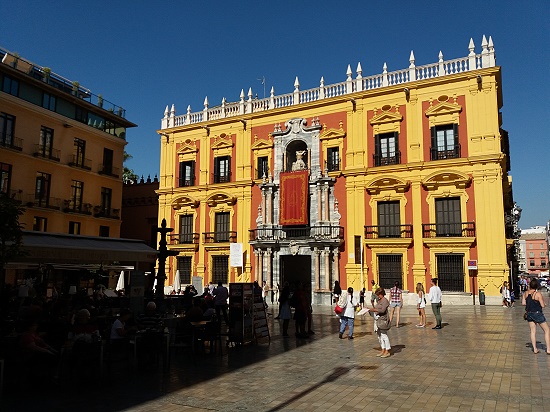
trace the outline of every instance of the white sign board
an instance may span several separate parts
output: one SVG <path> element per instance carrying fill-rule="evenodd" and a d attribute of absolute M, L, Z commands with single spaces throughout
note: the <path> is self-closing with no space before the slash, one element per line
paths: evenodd
<path fill-rule="evenodd" d="M 241 243 L 231 243 L 230 246 L 230 266 L 233 267 L 243 267 L 243 244 Z"/>

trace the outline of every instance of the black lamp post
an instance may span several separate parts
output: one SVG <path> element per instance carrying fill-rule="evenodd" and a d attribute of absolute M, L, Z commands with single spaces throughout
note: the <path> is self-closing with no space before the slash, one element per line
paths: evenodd
<path fill-rule="evenodd" d="M 156 231 L 161 234 L 160 238 L 158 252 L 158 261 L 157 284 L 155 294 L 156 298 L 163 299 L 164 295 L 164 287 L 166 276 L 165 270 L 166 262 L 166 258 L 170 256 L 174 256 L 178 255 L 178 252 L 168 250 L 167 245 L 166 237 L 167 233 L 172 232 L 174 228 L 167 228 L 166 219 L 162 219 L 161 228 L 157 227 Z"/>

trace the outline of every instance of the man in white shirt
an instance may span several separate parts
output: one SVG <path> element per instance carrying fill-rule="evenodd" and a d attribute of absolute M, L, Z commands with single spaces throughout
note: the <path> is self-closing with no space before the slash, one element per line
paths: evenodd
<path fill-rule="evenodd" d="M 442 296 L 441 289 L 437 286 L 438 280 L 436 277 L 431 280 L 432 287 L 431 285 L 429 292 L 428 297 L 431 302 L 432 310 L 435 316 L 436 320 L 436 326 L 431 329 L 442 329 L 442 319 L 440 311 L 441 309 L 441 298 Z"/>

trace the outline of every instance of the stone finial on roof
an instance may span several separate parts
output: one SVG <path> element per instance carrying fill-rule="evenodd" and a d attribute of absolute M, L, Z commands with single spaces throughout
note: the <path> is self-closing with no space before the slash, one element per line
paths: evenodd
<path fill-rule="evenodd" d="M 347 79 L 345 80 L 350 81 L 352 78 L 352 71 L 350 65 L 348 63 L 347 72 L 346 70 Z"/>
<path fill-rule="evenodd" d="M 299 81 L 298 76 L 296 76 L 294 84 L 295 90 L 295 91 L 299 91 L 300 84 Z"/>

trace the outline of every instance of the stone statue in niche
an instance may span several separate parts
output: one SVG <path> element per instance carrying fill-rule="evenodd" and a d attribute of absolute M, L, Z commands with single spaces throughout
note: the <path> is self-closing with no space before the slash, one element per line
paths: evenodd
<path fill-rule="evenodd" d="M 307 167 L 302 157 L 306 154 L 306 150 L 298 150 L 300 151 L 296 151 L 296 161 L 292 163 L 292 171 L 303 170 L 307 169 Z"/>

